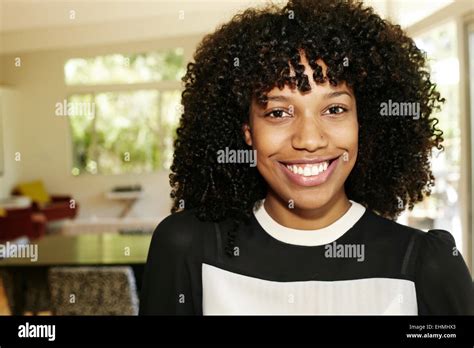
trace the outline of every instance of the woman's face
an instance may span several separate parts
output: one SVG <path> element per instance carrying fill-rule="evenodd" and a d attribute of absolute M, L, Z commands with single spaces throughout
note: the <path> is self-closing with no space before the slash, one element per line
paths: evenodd
<path fill-rule="evenodd" d="M 356 161 L 358 149 L 358 127 L 356 101 L 352 91 L 343 83 L 335 87 L 328 83 L 318 84 L 312 79 L 313 71 L 302 54 L 302 63 L 306 68 L 305 73 L 310 78 L 311 90 L 305 94 L 286 86 L 282 90 L 275 88 L 268 93 L 268 104 L 264 108 L 254 100 L 251 106 L 249 124 L 244 125 L 245 141 L 257 151 L 257 168 L 268 184 L 270 194 L 281 199 L 289 205 L 293 204 L 295 208 L 306 210 L 317 209 L 324 206 L 344 193 L 344 184 Z M 326 67 L 322 61 L 318 61 L 325 75 Z"/>

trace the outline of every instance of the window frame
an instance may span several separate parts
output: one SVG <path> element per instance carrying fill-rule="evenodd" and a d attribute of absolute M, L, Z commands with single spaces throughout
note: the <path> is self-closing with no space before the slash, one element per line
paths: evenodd
<path fill-rule="evenodd" d="M 474 279 L 474 222 L 472 212 L 474 205 L 473 189 L 474 185 L 474 180 L 471 174 L 474 173 L 474 158 L 471 157 L 474 146 L 472 137 L 471 124 L 472 116 L 469 107 L 469 76 L 467 36 L 468 24 L 474 20 L 474 10 L 469 0 L 455 1 L 405 29 L 410 37 L 414 37 L 422 34 L 436 27 L 451 21 L 455 21 L 457 40 L 457 50 L 459 62 L 459 73 L 460 79 L 458 87 L 459 97 L 459 111 L 460 117 L 459 121 L 461 135 L 459 197 L 459 201 L 462 231 L 463 247 L 461 251 Z"/>
<path fill-rule="evenodd" d="M 70 85 L 66 83 L 64 68 L 65 64 L 71 59 L 78 58 L 78 56 L 71 57 L 64 60 L 62 65 L 63 79 L 65 86 L 65 101 L 69 100 L 71 96 L 81 94 L 90 94 L 94 100 L 96 94 L 111 92 L 134 92 L 144 90 L 153 90 L 158 92 L 159 96 L 164 92 L 173 92 L 177 91 L 181 92 L 183 88 L 182 81 L 178 80 L 165 80 L 150 82 L 126 83 L 100 84 L 84 84 Z M 68 117 L 68 136 L 70 149 L 69 174 L 75 177 L 81 177 L 90 176 L 94 177 L 103 176 L 119 176 L 140 175 L 155 174 L 165 172 L 165 169 L 161 169 L 150 172 L 145 172 L 136 174 L 128 173 L 111 174 L 107 173 L 101 173 L 93 174 L 86 171 L 78 175 L 72 175 L 72 169 L 74 166 L 74 147 L 72 143 L 72 128 L 71 121 Z M 148 49 L 135 50 L 133 51 L 115 50 L 104 52 L 96 52 L 96 54 L 84 55 L 79 55 L 80 58 L 92 58 L 98 56 L 112 54 L 119 54 L 126 55 L 136 53 L 144 53 L 151 52 L 155 49 Z M 184 69 L 189 59 L 188 51 L 184 45 L 176 45 L 172 46 L 166 45 L 159 48 L 164 51 L 175 48 L 181 48 L 183 52 Z"/>

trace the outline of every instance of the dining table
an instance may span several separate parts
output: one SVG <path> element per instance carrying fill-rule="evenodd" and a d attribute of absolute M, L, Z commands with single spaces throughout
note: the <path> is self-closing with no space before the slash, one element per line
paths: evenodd
<path fill-rule="evenodd" d="M 89 266 L 93 267 L 116 266 L 129 266 L 133 269 L 138 293 L 140 290 L 142 275 L 152 236 L 151 232 L 132 233 L 128 232 L 105 232 L 101 233 L 85 233 L 72 235 L 58 234 L 47 235 L 35 240 L 30 240 L 26 243 L 17 244 L 13 241 L 0 242 L 0 270 L 8 300 L 11 304 L 11 313 L 15 315 L 22 315 L 25 311 L 36 312 L 40 311 L 49 305 L 47 300 L 48 288 L 48 271 L 51 267 L 66 266 Z"/>

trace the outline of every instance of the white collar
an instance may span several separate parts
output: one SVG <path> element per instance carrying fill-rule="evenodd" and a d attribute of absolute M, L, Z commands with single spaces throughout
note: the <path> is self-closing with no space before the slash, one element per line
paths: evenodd
<path fill-rule="evenodd" d="M 253 212 L 258 222 L 265 231 L 274 238 L 284 243 L 305 246 L 313 246 L 324 245 L 333 242 L 347 232 L 362 216 L 365 212 L 365 207 L 358 203 L 351 200 L 351 206 L 347 212 L 337 220 L 328 226 L 317 230 L 300 230 L 287 227 L 280 224 L 269 215 L 264 206 L 264 200 L 263 199 L 259 209 L 255 207 Z"/>

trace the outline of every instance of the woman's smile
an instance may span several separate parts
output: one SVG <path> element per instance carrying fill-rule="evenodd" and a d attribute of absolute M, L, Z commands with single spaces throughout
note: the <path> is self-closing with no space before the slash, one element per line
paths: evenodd
<path fill-rule="evenodd" d="M 328 181 L 335 169 L 342 155 L 325 160 L 319 159 L 303 159 L 277 162 L 277 166 L 284 174 L 288 180 L 294 184 L 302 186 L 315 186 L 323 184 Z"/>

